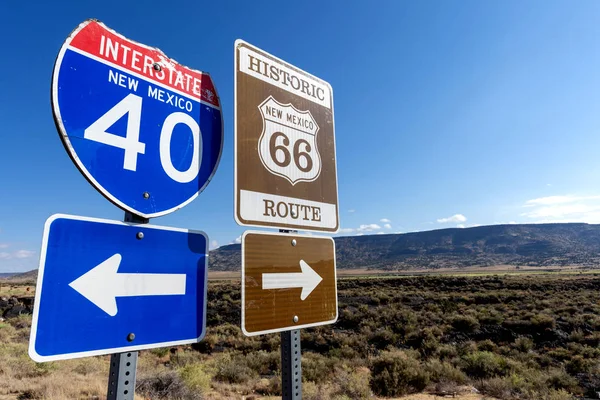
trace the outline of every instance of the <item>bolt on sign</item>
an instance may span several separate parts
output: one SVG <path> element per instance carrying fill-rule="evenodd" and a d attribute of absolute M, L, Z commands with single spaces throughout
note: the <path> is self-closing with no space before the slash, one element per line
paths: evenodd
<path fill-rule="evenodd" d="M 241 40 L 236 40 L 235 48 L 235 220 L 241 225 L 313 231 L 337 232 L 339 228 L 336 160 L 335 149 L 333 94 L 331 86 L 326 82 Z"/>
<path fill-rule="evenodd" d="M 314 236 L 271 232 L 245 231 L 242 240 L 242 331 L 248 336 L 284 331 L 336 323 L 338 316 L 336 267 L 335 256 L 335 244 L 333 238 Z"/>

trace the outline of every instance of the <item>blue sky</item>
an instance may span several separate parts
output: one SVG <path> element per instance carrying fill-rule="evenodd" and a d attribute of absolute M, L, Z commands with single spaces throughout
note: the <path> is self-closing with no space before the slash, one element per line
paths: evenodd
<path fill-rule="evenodd" d="M 0 77 L 0 272 L 34 269 L 37 265 L 44 221 L 55 212 L 120 220 L 124 214 L 87 183 L 68 157 L 54 127 L 50 102 L 50 77 L 57 52 L 72 29 L 87 18 L 96 18 L 129 38 L 160 49 L 183 64 L 212 74 L 224 108 L 225 140 L 222 159 L 214 179 L 195 201 L 177 212 L 151 220 L 153 224 L 205 230 L 215 246 L 234 242 L 244 230 L 233 219 L 233 45 L 239 37 L 331 83 L 334 90 L 341 235 L 419 231 L 439 228 L 517 222 L 581 221 L 600 224 L 600 16 L 600 2 L 592 1 L 500 1 L 276 2 L 177 2 L 177 7 L 151 0 L 142 3 L 122 0 L 97 2 L 4 1 L 0 3 L 0 30 L 5 71 Z"/>

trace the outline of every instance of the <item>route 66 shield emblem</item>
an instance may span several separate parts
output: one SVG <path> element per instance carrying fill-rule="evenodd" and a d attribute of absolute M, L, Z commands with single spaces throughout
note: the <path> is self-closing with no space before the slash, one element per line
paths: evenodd
<path fill-rule="evenodd" d="M 311 182 L 318 178 L 321 171 L 321 158 L 317 146 L 316 138 L 319 128 L 310 111 L 302 111 L 297 109 L 291 104 L 281 104 L 270 95 L 259 107 L 263 123 L 263 129 L 258 144 L 260 159 L 265 168 L 273 174 L 285 178 L 293 185 L 299 182 Z"/>

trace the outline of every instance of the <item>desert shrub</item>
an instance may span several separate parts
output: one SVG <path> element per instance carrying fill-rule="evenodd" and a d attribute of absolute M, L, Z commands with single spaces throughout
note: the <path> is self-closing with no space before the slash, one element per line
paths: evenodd
<path fill-rule="evenodd" d="M 384 349 L 389 346 L 395 344 L 396 340 L 396 336 L 390 328 L 386 327 L 377 330 L 371 334 L 368 340 L 371 343 L 378 349 Z"/>
<path fill-rule="evenodd" d="M 304 400 L 320 400 L 321 398 L 319 391 L 319 388 L 316 383 L 308 381 L 310 382 L 308 382 L 303 383 L 303 388 L 302 386 L 303 391 L 302 396 Z"/>
<path fill-rule="evenodd" d="M 168 347 L 161 347 L 157 348 L 154 348 L 149 350 L 149 352 L 159 358 L 162 358 L 168 355 L 170 350 L 170 348 Z"/>
<path fill-rule="evenodd" d="M 246 383 L 251 380 L 258 378 L 258 373 L 249 367 L 244 356 L 239 354 L 233 357 L 230 353 L 223 353 L 214 359 L 214 368 L 215 372 L 214 376 L 217 381 L 232 383 Z"/>
<path fill-rule="evenodd" d="M 361 368 L 357 370 L 352 370 L 351 368 L 342 365 L 336 369 L 333 379 L 333 384 L 338 388 L 333 392 L 334 396 L 346 396 L 351 399 L 368 399 L 371 395 L 371 391 L 369 382 L 370 376 L 370 372 L 368 368 Z"/>
<path fill-rule="evenodd" d="M 198 400 L 202 398 L 201 393 L 189 389 L 176 371 L 170 370 L 165 370 L 152 375 L 142 376 L 137 379 L 136 389 L 136 393 L 152 399 L 168 399 L 191 400 Z"/>
<path fill-rule="evenodd" d="M 477 346 L 476 342 L 472 341 L 466 341 L 462 342 L 459 342 L 456 346 L 457 351 L 459 356 L 463 357 L 464 356 L 472 354 L 477 351 Z"/>
<path fill-rule="evenodd" d="M 204 356 L 200 353 L 193 351 L 187 351 L 183 348 L 171 354 L 170 359 L 171 364 L 176 367 L 182 367 L 191 364 L 197 363 L 203 361 Z"/>
<path fill-rule="evenodd" d="M 573 400 L 573 395 L 569 393 L 564 390 L 560 389 L 561 390 L 551 390 L 548 394 L 543 400 Z"/>
<path fill-rule="evenodd" d="M 511 367 L 506 358 L 500 355 L 485 351 L 478 351 L 471 354 L 469 354 L 463 357 L 463 370 L 470 376 L 477 378 L 492 378 L 496 376 L 502 376 L 506 375 L 510 372 Z"/>
<path fill-rule="evenodd" d="M 537 314 L 531 318 L 532 327 L 538 331 L 545 330 L 550 330 L 555 329 L 556 325 L 555 319 L 551 316 L 546 314 Z"/>
<path fill-rule="evenodd" d="M 211 377 L 204 369 L 201 364 L 189 364 L 179 369 L 179 374 L 183 382 L 188 389 L 192 391 L 200 394 L 205 393 L 210 389 Z"/>
<path fill-rule="evenodd" d="M 515 340 L 514 347 L 521 352 L 525 353 L 530 351 L 534 348 L 534 344 L 532 340 L 530 338 L 524 337 L 520 337 Z"/>
<path fill-rule="evenodd" d="M 464 372 L 459 369 L 453 365 L 447 362 L 440 361 L 436 359 L 430 359 L 425 363 L 424 368 L 428 374 L 431 381 L 435 383 L 442 382 L 452 382 L 458 384 L 462 384 L 466 383 L 468 379 Z"/>
<path fill-rule="evenodd" d="M 494 397 L 500 399 L 507 399 L 511 398 L 511 387 L 510 383 L 507 379 L 499 377 L 495 377 L 490 379 L 482 380 L 478 381 L 475 386 L 480 392 Z"/>
<path fill-rule="evenodd" d="M 451 319 L 451 323 L 454 329 L 460 332 L 473 332 L 479 329 L 480 325 L 478 320 L 472 316 L 464 315 L 456 315 Z"/>
<path fill-rule="evenodd" d="M 195 350 L 201 353 L 207 354 L 211 354 L 215 347 L 218 343 L 218 339 L 217 335 L 207 334 L 202 341 L 192 344 L 191 347 Z"/>
<path fill-rule="evenodd" d="M 564 348 L 557 348 L 552 350 L 548 351 L 547 355 L 557 360 L 567 360 L 571 358 L 571 352 L 568 350 Z"/>
<path fill-rule="evenodd" d="M 253 390 L 257 393 L 266 396 L 281 396 L 281 376 L 275 376 L 269 379 L 265 378 L 258 380 L 254 386 Z M 305 384 L 303 384 L 303 391 L 304 393 Z"/>
<path fill-rule="evenodd" d="M 7 319 L 7 322 L 11 325 L 16 329 L 20 330 L 27 329 L 31 328 L 32 320 L 32 315 L 30 314 L 21 314 L 16 317 Z"/>
<path fill-rule="evenodd" d="M 577 380 L 573 377 L 567 374 L 564 370 L 560 369 L 553 369 L 548 371 L 546 383 L 548 387 L 559 390 L 563 389 L 569 392 L 573 393 L 578 391 L 578 384 Z"/>
<path fill-rule="evenodd" d="M 565 363 L 565 369 L 569 374 L 574 375 L 581 373 L 585 373 L 589 371 L 592 367 L 595 361 L 584 357 L 580 355 L 576 355 L 569 360 L 569 361 Z"/>
<path fill-rule="evenodd" d="M 329 358 L 317 353 L 307 352 L 302 355 L 301 364 L 302 362 L 302 374 L 303 380 L 315 382 L 317 383 L 329 380 L 330 375 L 333 373 L 335 365 L 340 361 L 336 359 Z"/>
<path fill-rule="evenodd" d="M 590 335 L 584 337 L 583 341 L 586 345 L 591 346 L 597 348 L 600 344 L 600 332 L 595 332 Z"/>
<path fill-rule="evenodd" d="M 431 328 L 425 328 L 415 332 L 409 334 L 406 339 L 406 344 L 410 346 L 414 349 L 420 351 L 423 355 L 427 357 L 436 352 L 439 346 L 439 342 L 436 336 L 437 331 Z"/>
<path fill-rule="evenodd" d="M 262 350 L 256 352 L 250 353 L 246 355 L 246 360 L 248 367 L 255 371 L 261 375 L 265 375 L 272 374 L 280 370 L 281 357 L 279 352 L 267 352 Z"/>
<path fill-rule="evenodd" d="M 418 320 L 417 316 L 414 312 L 410 310 L 402 309 L 394 314 L 388 322 L 388 324 L 395 333 L 402 335 L 406 335 L 416 330 L 417 328 Z"/>
<path fill-rule="evenodd" d="M 577 342 L 580 343 L 584 341 L 585 335 L 581 329 L 576 329 L 570 333 L 569 336 L 569 341 L 573 342 Z"/>
<path fill-rule="evenodd" d="M 10 324 L 4 322 L 0 322 L 0 343 L 8 342 L 17 334 L 17 330 Z"/>
<path fill-rule="evenodd" d="M 483 324 L 496 325 L 501 325 L 504 320 L 504 316 L 499 312 L 495 310 L 485 309 L 479 311 L 478 318 L 479 323 Z"/>
<path fill-rule="evenodd" d="M 429 375 L 421 367 L 419 361 L 409 356 L 405 353 L 401 351 L 393 351 L 391 352 L 384 352 L 373 360 L 372 369 L 371 388 L 375 394 L 386 396 L 398 396 L 421 391 L 426 387 L 429 382 Z"/>
<path fill-rule="evenodd" d="M 443 344 L 438 347 L 438 348 L 435 354 L 439 359 L 443 361 L 446 360 L 450 360 L 458 356 L 458 352 L 455 346 L 448 344 Z"/>
<path fill-rule="evenodd" d="M 483 351 L 494 352 L 497 348 L 498 346 L 494 342 L 489 339 L 487 339 L 478 343 L 477 344 L 477 348 L 479 351 Z"/>
<path fill-rule="evenodd" d="M 458 304 L 450 299 L 446 298 L 443 298 L 439 300 L 439 306 L 441 310 L 445 313 L 455 312 L 458 308 Z"/>
<path fill-rule="evenodd" d="M 58 368 L 57 362 L 50 362 L 38 363 L 33 361 L 27 354 L 27 346 L 23 343 L 8 343 L 0 343 L 0 373 L 11 374 L 15 379 L 37 378 L 49 375 Z"/>
<path fill-rule="evenodd" d="M 333 348 L 328 351 L 328 356 L 331 357 L 347 360 L 351 360 L 355 363 L 360 360 L 365 360 L 365 357 L 362 357 L 362 354 L 354 348 L 345 344 L 344 344 L 339 348 Z"/>
<path fill-rule="evenodd" d="M 105 366 L 104 362 L 100 359 L 96 357 L 87 357 L 78 360 L 74 360 L 74 365 L 72 371 L 78 374 L 86 376 L 103 370 Z"/>

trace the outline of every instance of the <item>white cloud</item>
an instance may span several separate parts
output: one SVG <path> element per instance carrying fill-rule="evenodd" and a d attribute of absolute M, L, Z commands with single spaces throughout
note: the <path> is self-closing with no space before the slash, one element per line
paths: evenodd
<path fill-rule="evenodd" d="M 380 235 L 385 234 L 385 232 L 378 232 L 375 234 Z"/>
<path fill-rule="evenodd" d="M 210 246 L 209 249 L 211 250 L 215 249 L 219 247 L 219 244 L 217 240 L 213 240 L 210 242 Z"/>
<path fill-rule="evenodd" d="M 11 252 L 0 252 L 0 259 L 8 260 L 11 259 L 24 259 L 32 257 L 37 253 L 35 251 L 25 250 L 21 249 L 23 250 L 18 250 Z"/>
<path fill-rule="evenodd" d="M 386 218 L 382 218 L 380 221 L 380 222 L 384 223 L 388 223 L 392 222 L 390 220 Z"/>
<path fill-rule="evenodd" d="M 355 231 L 355 229 L 351 228 L 341 228 L 338 233 L 351 233 Z"/>
<path fill-rule="evenodd" d="M 460 214 L 456 214 L 451 216 L 450 217 L 437 219 L 437 222 L 440 223 L 461 222 L 465 222 L 467 219 L 464 215 Z"/>
<path fill-rule="evenodd" d="M 348 213 L 355 213 L 356 210 L 354 209 L 350 209 L 349 208 Z"/>
<path fill-rule="evenodd" d="M 362 232 L 370 232 L 372 231 L 381 229 L 381 227 L 379 225 L 375 224 L 362 224 L 358 229 L 357 227 L 357 231 Z"/>
<path fill-rule="evenodd" d="M 455 226 L 458 228 L 465 228 L 465 225 L 463 224 L 459 224 Z"/>
<path fill-rule="evenodd" d="M 533 199 L 526 201 L 523 206 L 528 210 L 519 215 L 530 219 L 535 223 L 570 222 L 600 223 L 600 196 L 596 195 L 590 196 L 562 195 L 557 195 Z"/>
<path fill-rule="evenodd" d="M 26 250 L 18 250 L 13 253 L 14 258 L 18 258 L 20 259 L 32 257 L 36 254 L 35 253 L 34 251 Z"/>
<path fill-rule="evenodd" d="M 355 236 L 362 236 L 365 234 L 363 233 L 359 233 Z"/>
<path fill-rule="evenodd" d="M 391 224 L 387 223 L 385 225 L 384 223 L 384 228 L 388 229 L 392 229 L 392 228 Z"/>
<path fill-rule="evenodd" d="M 600 200 L 600 196 L 586 196 L 564 195 L 557 195 L 555 196 L 550 196 L 533 199 L 526 201 L 524 207 L 531 207 L 544 205 L 545 206 L 551 206 L 560 204 L 575 203 L 585 202 L 589 201 Z"/>
<path fill-rule="evenodd" d="M 9 247 L 9 244 L 5 243 L 0 243 L 0 249 L 5 249 Z"/>
<path fill-rule="evenodd" d="M 553 185 L 549 183 L 546 184 L 547 187 L 551 187 Z"/>

